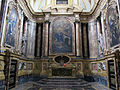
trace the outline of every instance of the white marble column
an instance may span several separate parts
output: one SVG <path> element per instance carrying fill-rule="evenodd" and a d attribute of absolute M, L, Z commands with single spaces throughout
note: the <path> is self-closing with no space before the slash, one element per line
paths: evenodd
<path fill-rule="evenodd" d="M 75 14 L 75 25 L 76 29 L 75 27 L 76 33 L 76 56 L 81 56 L 82 58 L 82 43 L 81 30 L 81 26 L 79 16 L 79 14 Z"/>
<path fill-rule="evenodd" d="M 45 17 L 45 27 L 44 40 L 45 40 L 44 44 L 45 42 L 44 46 L 45 44 L 44 49 L 45 47 L 44 52 L 44 56 L 47 57 L 48 55 L 49 50 L 48 49 L 49 45 L 48 47 L 49 40 L 48 42 L 49 36 L 48 38 L 49 34 L 48 36 L 49 32 L 49 15 L 51 14 L 46 14 Z"/>
<path fill-rule="evenodd" d="M 7 14 L 8 10 L 8 0 L 2 0 L 4 1 L 4 5 L 6 5 L 6 7 L 1 7 L 2 8 L 1 12 L 3 9 L 4 12 L 3 11 L 4 15 L 4 17 L 2 13 L 0 13 L 0 18 L 1 16 L 0 23 L 0 28 L 2 33 L 0 33 L 1 34 L 0 38 L 1 38 L 0 46 L 3 47 L 4 47 L 5 43 L 5 40 L 6 36 L 5 38 L 6 34 L 6 26 L 8 18 Z M 5 11 L 4 9 L 5 8 Z"/>
<path fill-rule="evenodd" d="M 22 10 L 21 12 L 21 20 L 20 31 L 19 42 L 19 46 L 18 47 L 20 51 L 21 49 L 22 43 L 22 39 L 23 29 L 24 25 L 23 24 L 24 18 L 24 14 Z"/>
<path fill-rule="evenodd" d="M 101 45 L 100 40 L 101 29 L 100 31 L 101 27 L 100 29 L 100 23 L 99 19 L 96 20 L 97 28 L 97 35 L 98 41 L 97 39 L 98 43 L 99 55 L 100 57 L 101 53 L 101 50 L 100 43 Z"/>
<path fill-rule="evenodd" d="M 48 56 L 48 36 L 49 32 L 48 34 L 49 26 L 49 22 L 47 22 L 49 21 L 45 22 L 45 56 Z"/>
<path fill-rule="evenodd" d="M 102 10 L 101 15 L 101 24 L 102 28 L 103 40 L 103 46 L 106 51 L 107 47 L 106 41 L 107 43 L 106 38 L 104 26 L 104 12 Z"/>

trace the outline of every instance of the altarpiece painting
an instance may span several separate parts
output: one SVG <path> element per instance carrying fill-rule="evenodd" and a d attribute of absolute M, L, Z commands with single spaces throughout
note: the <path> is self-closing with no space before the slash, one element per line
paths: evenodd
<path fill-rule="evenodd" d="M 51 48 L 50 46 L 51 52 L 51 53 L 56 54 L 57 53 L 61 54 L 59 53 L 73 53 L 73 48 L 74 44 L 73 46 L 74 41 L 74 37 L 73 26 L 70 21 L 65 18 L 57 18 L 57 19 L 53 21 L 52 28 L 50 32 L 51 36 L 50 37 L 50 41 L 51 43 L 50 44 Z"/>

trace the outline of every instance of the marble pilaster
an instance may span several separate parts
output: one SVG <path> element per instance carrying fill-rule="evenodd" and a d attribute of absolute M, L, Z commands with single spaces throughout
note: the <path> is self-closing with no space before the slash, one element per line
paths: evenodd
<path fill-rule="evenodd" d="M 35 31 L 36 27 L 36 23 L 31 21 L 29 21 L 28 31 L 27 42 L 27 57 L 32 58 L 34 58 L 35 44 L 35 39 L 36 29 Z"/>
<path fill-rule="evenodd" d="M 97 58 L 98 54 L 97 56 L 98 52 L 97 43 L 97 37 L 96 32 L 97 34 L 96 29 L 96 21 L 91 21 L 91 23 L 90 21 L 88 25 L 89 29 L 88 35 L 89 33 L 88 37 L 89 35 L 89 48 L 90 58 Z"/>

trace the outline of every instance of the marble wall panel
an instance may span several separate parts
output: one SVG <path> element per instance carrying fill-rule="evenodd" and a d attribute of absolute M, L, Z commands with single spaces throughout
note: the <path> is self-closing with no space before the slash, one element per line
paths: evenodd
<path fill-rule="evenodd" d="M 28 57 L 32 58 L 33 56 L 34 58 L 35 45 L 35 39 L 36 29 L 35 31 L 36 27 L 36 23 L 35 23 L 31 21 L 29 21 L 28 29 L 28 33 L 27 40 L 28 38 L 27 43 L 27 53 Z"/>

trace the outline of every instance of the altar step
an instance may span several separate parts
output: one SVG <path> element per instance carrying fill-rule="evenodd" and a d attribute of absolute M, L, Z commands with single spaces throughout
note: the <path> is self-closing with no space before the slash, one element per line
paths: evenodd
<path fill-rule="evenodd" d="M 37 86 L 42 87 L 58 87 L 56 88 L 61 87 L 68 87 L 66 88 L 70 87 L 68 88 L 73 87 L 82 87 L 83 88 L 91 86 L 90 83 L 87 82 L 81 79 L 73 78 L 75 79 L 71 78 L 47 78 L 49 79 L 44 79 L 34 83 L 35 87 L 37 84 Z"/>
<path fill-rule="evenodd" d="M 36 82 L 36 81 L 25 83 L 21 85 L 17 85 L 13 90 L 112 90 L 102 85 L 95 82 L 89 82 L 82 80 L 84 79 L 70 78 L 49 78 L 47 79 L 43 79 L 39 81 Z"/>

